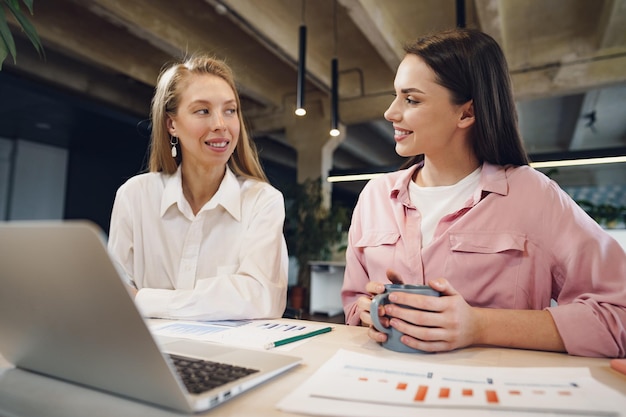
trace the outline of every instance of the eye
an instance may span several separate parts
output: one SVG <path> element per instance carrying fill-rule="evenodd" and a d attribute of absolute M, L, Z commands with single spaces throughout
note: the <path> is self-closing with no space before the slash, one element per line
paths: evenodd
<path fill-rule="evenodd" d="M 406 98 L 405 99 L 406 103 L 410 105 L 414 105 L 419 104 L 419 101 L 414 100 L 408 97 Z"/>
<path fill-rule="evenodd" d="M 205 108 L 197 110 L 193 113 L 204 115 L 209 114 L 209 110 Z"/>
<path fill-rule="evenodd" d="M 236 115 L 237 113 L 237 109 L 235 108 L 231 108 L 233 109 L 226 109 L 225 112 L 227 115 Z"/>

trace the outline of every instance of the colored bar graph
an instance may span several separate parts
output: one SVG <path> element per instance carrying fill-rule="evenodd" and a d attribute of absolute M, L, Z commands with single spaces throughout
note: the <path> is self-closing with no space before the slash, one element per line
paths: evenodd
<path fill-rule="evenodd" d="M 424 385 L 420 385 L 418 388 L 418 389 L 414 398 L 414 401 L 422 402 L 424 401 L 428 390 L 428 386 Z"/>
<path fill-rule="evenodd" d="M 488 403 L 496 404 L 499 402 L 497 392 L 494 390 L 487 390 L 485 391 L 486 397 L 486 399 Z"/>

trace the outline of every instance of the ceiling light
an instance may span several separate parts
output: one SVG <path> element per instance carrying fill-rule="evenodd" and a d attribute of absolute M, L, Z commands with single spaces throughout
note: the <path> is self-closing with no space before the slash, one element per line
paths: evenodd
<path fill-rule="evenodd" d="M 537 169 L 542 168 L 562 167 L 573 166 L 596 165 L 601 164 L 622 163 L 626 163 L 626 155 L 620 156 L 612 156 L 589 158 L 570 159 L 535 162 L 531 162 L 530 166 Z M 327 181 L 332 183 L 337 182 L 362 181 L 367 181 L 391 171 L 385 171 L 387 172 L 344 174 L 346 175 L 332 175 L 327 177 Z"/>
<path fill-rule="evenodd" d="M 338 96 L 338 70 L 337 47 L 337 9 L 336 11 L 337 1 L 333 1 L 333 29 L 334 37 L 333 41 L 334 49 L 334 56 L 331 61 L 331 126 L 330 135 L 335 137 L 340 135 L 339 126 Z"/>
<path fill-rule="evenodd" d="M 369 174 L 359 174 L 343 175 L 331 176 L 327 177 L 327 181 L 332 183 L 335 182 L 363 181 L 366 181 L 380 176 L 385 173 L 371 173 Z"/>
<path fill-rule="evenodd" d="M 299 29 L 299 53 L 298 64 L 296 108 L 295 113 L 298 116 L 303 116 L 307 113 L 304 107 L 305 98 L 306 56 L 306 48 L 307 28 L 304 22 L 305 10 L 305 0 L 302 1 L 302 23 Z"/>
<path fill-rule="evenodd" d="M 339 128 L 338 100 L 338 62 L 337 58 L 333 58 L 331 62 L 331 79 L 332 83 L 331 92 L 331 125 L 330 136 L 339 136 L 340 133 Z"/>
<path fill-rule="evenodd" d="M 626 156 L 615 156 L 613 157 L 609 157 L 587 158 L 581 159 L 561 160 L 538 162 L 531 162 L 530 165 L 534 168 L 542 168 L 557 167 L 574 166 L 589 165 L 602 164 L 617 163 L 626 162 Z"/>

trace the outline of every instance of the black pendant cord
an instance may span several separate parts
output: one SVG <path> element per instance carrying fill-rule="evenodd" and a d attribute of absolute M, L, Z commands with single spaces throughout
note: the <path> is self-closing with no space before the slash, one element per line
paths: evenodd
<path fill-rule="evenodd" d="M 298 67 L 296 107 L 296 115 L 301 116 L 306 115 L 305 104 L 305 93 L 306 71 L 306 55 L 307 33 L 307 28 L 305 22 L 305 7 L 306 1 L 302 0 L 302 22 L 299 28 L 299 50 Z"/>

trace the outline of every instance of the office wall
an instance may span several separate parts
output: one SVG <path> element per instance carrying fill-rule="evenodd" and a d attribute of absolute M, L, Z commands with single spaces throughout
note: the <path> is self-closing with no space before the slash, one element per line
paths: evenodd
<path fill-rule="evenodd" d="M 23 140 L 16 140 L 0 139 L 0 212 L 2 220 L 29 220 L 62 219 L 64 214 L 66 177 L 67 173 L 68 153 L 65 149 Z"/>
<path fill-rule="evenodd" d="M 6 139 L 0 138 L 0 220 L 6 220 L 9 208 L 9 197 L 11 180 L 10 180 L 12 169 L 12 159 L 13 142 Z"/>

